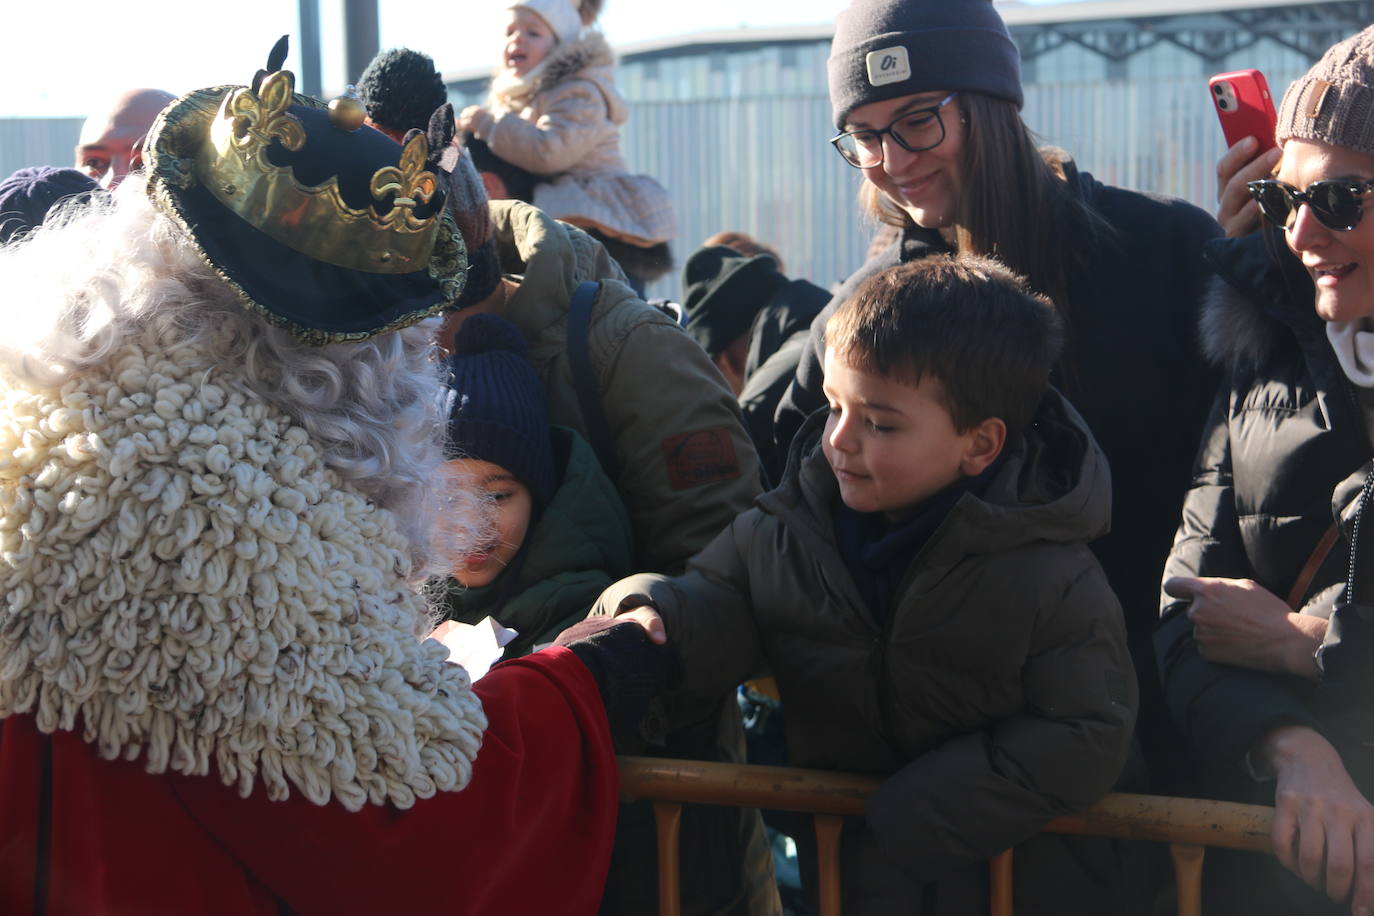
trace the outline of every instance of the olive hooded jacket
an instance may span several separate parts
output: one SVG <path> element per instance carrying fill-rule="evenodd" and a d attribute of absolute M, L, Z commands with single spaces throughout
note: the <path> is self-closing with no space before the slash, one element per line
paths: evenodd
<path fill-rule="evenodd" d="M 568 315 L 573 295 L 581 281 L 602 283 L 592 310 L 589 337 L 590 361 L 611 435 L 617 469 L 606 468 L 628 509 L 635 537 L 636 568 L 675 572 L 740 512 L 748 508 L 760 489 L 760 467 L 733 395 L 699 346 L 669 316 L 638 299 L 602 246 L 584 232 L 553 219 L 534 207 L 517 201 L 493 201 L 490 207 L 502 270 L 520 276 L 520 283 L 500 315 L 520 328 L 528 344 L 529 359 L 544 384 L 551 423 L 572 428 L 593 443 L 577 397 L 568 350 Z"/>

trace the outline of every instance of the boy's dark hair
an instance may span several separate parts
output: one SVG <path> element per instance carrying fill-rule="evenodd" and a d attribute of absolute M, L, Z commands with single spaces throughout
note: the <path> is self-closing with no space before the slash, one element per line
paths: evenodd
<path fill-rule="evenodd" d="M 431 57 L 424 53 L 404 48 L 383 51 L 369 63 L 358 83 L 357 90 L 372 122 L 402 134 L 411 129 L 425 130 L 434 112 L 447 101 L 447 91 Z"/>
<path fill-rule="evenodd" d="M 914 385 L 929 377 L 940 381 L 941 402 L 961 434 L 991 416 L 1006 423 L 1009 443 L 1016 443 L 1039 405 L 1062 346 L 1062 325 L 1051 300 L 1031 291 L 1026 281 L 995 259 L 940 255 L 891 268 L 869 278 L 830 318 L 825 329 L 825 345 L 854 368 Z"/>

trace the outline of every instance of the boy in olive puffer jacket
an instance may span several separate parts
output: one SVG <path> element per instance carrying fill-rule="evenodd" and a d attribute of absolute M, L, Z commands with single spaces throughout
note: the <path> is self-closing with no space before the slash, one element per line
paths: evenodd
<path fill-rule="evenodd" d="M 1017 846 L 1017 913 L 1127 912 L 1117 861 L 1109 844 L 1035 834 L 1056 815 L 1085 809 L 1110 789 L 1126 760 L 1138 698 L 1119 605 L 1085 542 L 1106 532 L 1110 516 L 1110 481 L 1105 459 L 1078 414 L 1047 382 L 1061 339 L 1054 307 L 996 261 L 939 257 L 893 268 L 869 279 L 831 319 L 826 331 L 825 388 L 830 408 L 811 417 L 793 447 L 784 480 L 698 554 L 680 578 L 640 574 L 603 592 L 595 614 L 633 613 L 658 641 L 665 637 L 681 651 L 687 675 L 669 705 L 681 717 L 764 670 L 775 676 L 783 700 L 791 765 L 880 774 L 886 781 L 843 834 L 841 885 L 845 912 L 943 914 L 987 911 L 986 858 Z"/>

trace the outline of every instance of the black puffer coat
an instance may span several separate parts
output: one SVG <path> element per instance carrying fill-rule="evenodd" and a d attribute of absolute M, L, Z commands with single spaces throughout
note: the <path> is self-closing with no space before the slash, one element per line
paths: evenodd
<path fill-rule="evenodd" d="M 811 322 L 831 298 L 829 292 L 805 280 L 792 280 L 781 286 L 752 322 L 750 347 L 745 366 L 745 381 L 739 400 L 746 428 L 753 440 L 768 480 L 774 482 L 781 480 L 787 449 L 777 450 L 773 435 L 774 417 L 779 403 L 795 375 L 799 363 L 806 349 Z"/>
<path fill-rule="evenodd" d="M 1353 524 L 1371 465 L 1371 447 L 1353 388 L 1343 374 L 1314 308 L 1312 283 L 1277 233 L 1209 243 L 1206 251 L 1221 279 L 1209 296 L 1202 321 L 1206 353 L 1229 373 L 1229 382 L 1219 394 L 1202 441 L 1196 473 L 1165 574 L 1250 579 L 1285 599 L 1323 534 L 1338 520 L 1343 532 L 1308 588 L 1302 612 L 1330 618 L 1345 596 Z M 1272 805 L 1274 784 L 1255 782 L 1242 767 L 1243 757 L 1267 729 L 1286 722 L 1311 725 L 1333 741 L 1365 795 L 1374 799 L 1374 695 L 1369 678 L 1374 647 L 1356 606 L 1342 608 L 1330 626 L 1323 651 L 1329 676 L 1319 683 L 1207 662 L 1199 656 L 1184 601 L 1165 596 L 1156 640 L 1160 669 L 1171 712 L 1202 760 L 1193 788 L 1200 793 Z M 1219 867 L 1208 879 L 1223 891 L 1227 911 L 1253 913 L 1324 913 L 1323 898 L 1304 889 L 1267 857 L 1251 856 L 1245 864 L 1209 855 Z M 1357 600 L 1374 604 L 1374 528 L 1366 526 L 1356 568 Z"/>
<path fill-rule="evenodd" d="M 885 622 L 870 609 L 842 559 L 833 529 L 839 487 L 819 447 L 823 410 L 803 430 L 781 486 L 764 496 L 691 561 L 685 576 L 631 576 L 602 593 L 595 614 L 651 602 L 661 610 L 670 643 L 681 648 L 685 671 L 681 697 L 707 702 L 767 667 L 781 690 L 790 763 L 795 766 L 872 773 L 886 777 L 862 819 L 848 819 L 841 849 L 844 912 L 869 915 L 948 916 L 986 911 L 986 858 L 1030 838 L 1050 817 L 1089 806 L 1111 786 L 1126 758 L 1137 698 L 1118 605 L 1085 540 L 1103 532 L 1109 515 L 1109 483 L 1105 460 L 1075 411 L 1050 391 L 1025 439 L 978 496 L 965 492 L 906 569 Z M 1018 846 L 1017 913 L 1061 915 L 1128 912 L 1117 862 L 1106 842 L 1080 842 L 1046 835 Z"/>
<path fill-rule="evenodd" d="M 1203 243 L 1221 234 L 1212 216 L 1184 201 L 1107 186 L 1067 165 L 1070 185 L 1114 231 L 1116 238 L 1098 243 L 1090 259 L 1091 269 L 1071 277 L 1068 294 L 1073 323 L 1066 360 L 1070 372 L 1056 382 L 1081 414 L 1108 458 L 1112 477 L 1111 532 L 1091 544 L 1122 604 L 1133 657 L 1141 683 L 1140 736 L 1159 784 L 1166 780 L 1167 717 L 1156 678 L 1151 639 L 1156 622 L 1159 575 L 1167 554 L 1218 375 L 1200 358 L 1196 339 L 1197 313 L 1209 271 L 1202 258 Z M 821 336 L 826 320 L 866 277 L 890 266 L 948 250 L 935 232 L 915 228 L 851 277 L 812 324 L 811 346 L 799 365 L 797 378 L 780 405 L 775 433 L 782 442 L 791 438 L 804 415 L 822 405 Z"/>

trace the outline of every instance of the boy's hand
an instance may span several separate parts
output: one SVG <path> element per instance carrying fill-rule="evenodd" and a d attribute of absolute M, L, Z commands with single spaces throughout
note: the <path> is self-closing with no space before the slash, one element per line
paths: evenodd
<path fill-rule="evenodd" d="M 1218 196 L 1218 209 L 1216 217 L 1228 237 L 1239 237 L 1254 232 L 1261 226 L 1263 219 L 1255 202 L 1248 194 L 1247 182 L 1268 177 L 1281 156 L 1278 148 L 1272 148 L 1257 156 L 1255 148 L 1258 144 L 1254 137 L 1246 137 L 1230 148 L 1217 162 Z"/>
<path fill-rule="evenodd" d="M 647 605 L 643 605 L 618 612 L 614 618 L 617 622 L 626 621 L 634 621 L 642 626 L 651 642 L 656 645 L 665 645 L 667 640 L 666 629 L 661 617 L 655 608 Z"/>

